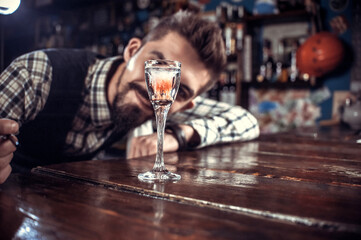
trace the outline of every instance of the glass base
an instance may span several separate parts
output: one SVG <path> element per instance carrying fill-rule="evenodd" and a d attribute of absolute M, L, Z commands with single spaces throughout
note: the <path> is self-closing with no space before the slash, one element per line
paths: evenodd
<path fill-rule="evenodd" d="M 177 174 L 167 171 L 169 170 L 160 171 L 156 171 L 152 170 L 144 173 L 140 173 L 138 176 L 138 179 L 142 181 L 151 182 L 158 182 L 173 181 L 177 181 L 181 179 L 181 176 Z"/>

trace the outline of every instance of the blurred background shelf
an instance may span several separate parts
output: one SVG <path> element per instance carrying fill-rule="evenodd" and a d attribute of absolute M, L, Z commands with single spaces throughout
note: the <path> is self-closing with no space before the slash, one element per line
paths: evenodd
<path fill-rule="evenodd" d="M 88 49 L 106 56 L 121 55 L 125 46 L 131 37 L 143 37 L 160 18 L 182 9 L 186 9 L 197 12 L 202 16 L 218 23 L 222 29 L 228 57 L 228 65 L 215 87 L 205 95 L 211 98 L 247 108 L 261 120 L 263 116 L 257 115 L 257 105 L 265 101 L 276 101 L 272 99 L 265 99 L 261 94 L 267 95 L 278 91 L 277 99 L 286 96 L 302 96 L 302 101 L 308 101 L 313 93 L 321 95 L 322 102 L 314 103 L 313 112 L 320 115 L 312 121 L 316 121 L 333 118 L 334 109 L 338 106 L 334 101 L 340 101 L 340 93 L 361 91 L 360 63 L 359 59 L 361 46 L 359 25 L 361 12 L 360 1 L 351 0 L 341 1 L 317 0 L 313 1 L 299 0 L 294 1 L 278 0 L 273 1 L 277 11 L 270 13 L 260 12 L 259 4 L 266 1 L 251 0 L 247 1 L 221 0 L 77 0 L 23 0 L 18 10 L 12 15 L 0 15 L 0 30 L 2 42 L 0 71 L 9 65 L 11 61 L 22 54 L 39 49 L 48 48 L 77 48 Z M 330 74 L 310 80 L 293 82 L 291 78 L 298 79 L 297 72 L 292 72 L 292 56 L 299 45 L 321 29 L 333 33 L 345 44 L 347 60 L 344 64 L 345 68 L 340 67 Z M 277 77 L 270 77 L 263 71 L 270 56 L 275 67 L 281 61 L 282 68 L 288 75 L 281 80 Z M 340 31 L 335 28 L 335 22 L 344 28 Z M 277 72 L 274 66 L 272 72 Z M 295 109 L 286 109 L 291 112 Z"/>

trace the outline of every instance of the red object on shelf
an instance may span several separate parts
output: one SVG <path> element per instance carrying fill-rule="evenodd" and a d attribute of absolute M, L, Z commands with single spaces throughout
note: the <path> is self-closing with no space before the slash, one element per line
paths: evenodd
<path fill-rule="evenodd" d="M 327 32 L 321 32 L 311 36 L 298 48 L 296 56 L 297 62 L 297 67 L 300 72 L 309 74 L 311 76 L 319 77 L 334 70 L 341 62 L 344 56 L 344 48 L 342 43 L 340 39 L 335 35 L 331 33 Z"/>

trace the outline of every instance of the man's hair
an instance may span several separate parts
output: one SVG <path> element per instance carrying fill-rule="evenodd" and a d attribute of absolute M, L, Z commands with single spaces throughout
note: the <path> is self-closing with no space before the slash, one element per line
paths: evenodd
<path fill-rule="evenodd" d="M 147 42 L 161 39 L 163 37 L 170 32 L 175 32 L 187 39 L 197 52 L 201 60 L 210 73 L 212 83 L 216 82 L 224 69 L 226 64 L 227 58 L 226 58 L 224 42 L 222 36 L 222 31 L 217 24 L 204 19 L 203 19 L 194 13 L 187 11 L 180 11 L 170 16 L 164 17 L 145 37 L 142 42 L 142 46 Z M 214 84 L 207 84 L 208 86 L 206 90 Z"/>

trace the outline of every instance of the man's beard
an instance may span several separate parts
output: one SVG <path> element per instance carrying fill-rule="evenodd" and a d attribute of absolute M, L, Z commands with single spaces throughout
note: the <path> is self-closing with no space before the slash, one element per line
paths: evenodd
<path fill-rule="evenodd" d="M 139 126 L 146 121 L 152 117 L 146 116 L 144 112 L 135 104 L 125 104 L 124 102 L 127 93 L 131 90 L 137 91 L 144 96 L 144 92 L 140 90 L 136 84 L 131 83 L 122 91 L 117 93 L 114 99 L 113 106 L 111 114 L 112 119 L 116 132 L 121 133 L 125 133 L 134 128 Z"/>

